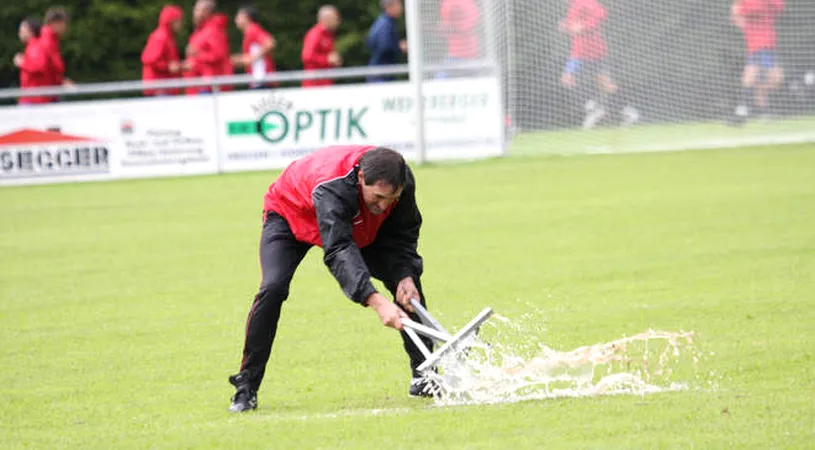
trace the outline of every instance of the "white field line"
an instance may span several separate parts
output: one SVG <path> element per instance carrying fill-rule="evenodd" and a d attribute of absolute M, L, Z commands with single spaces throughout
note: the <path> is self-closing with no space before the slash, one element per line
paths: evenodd
<path fill-rule="evenodd" d="M 245 416 L 257 421 L 286 422 L 315 421 L 313 420 L 330 420 L 346 418 L 361 417 L 393 416 L 410 412 L 419 411 L 426 408 L 406 408 L 401 408 L 360 409 L 346 410 L 340 410 L 336 412 L 309 413 L 305 414 L 301 413 L 272 414 L 268 414 L 262 409 L 255 412 L 249 412 Z"/>
<path fill-rule="evenodd" d="M 758 146 L 798 144 L 812 142 L 815 138 L 815 133 L 801 132 L 797 133 L 789 133 L 785 135 L 761 135 L 738 137 L 710 138 L 696 141 L 692 140 L 671 144 L 632 146 L 628 149 L 630 153 L 645 152 L 665 152 L 689 150 L 721 149 L 728 148 Z M 625 151 L 611 149 L 611 153 L 619 152 L 624 153 Z M 597 153 L 603 153 L 602 150 Z"/>

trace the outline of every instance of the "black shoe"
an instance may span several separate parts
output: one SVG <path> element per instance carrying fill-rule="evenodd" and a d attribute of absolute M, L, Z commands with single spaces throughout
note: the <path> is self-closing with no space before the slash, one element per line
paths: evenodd
<path fill-rule="evenodd" d="M 256 390 L 250 388 L 250 386 L 247 381 L 244 373 L 238 373 L 240 374 L 230 376 L 229 381 L 236 389 L 236 394 L 231 398 L 232 402 L 229 408 L 229 411 L 234 413 L 247 411 L 257 409 L 258 403 Z"/>
<path fill-rule="evenodd" d="M 232 402 L 229 408 L 229 411 L 234 413 L 247 411 L 256 409 L 258 404 L 257 399 L 257 394 L 248 390 L 238 390 L 232 398 Z"/>
<path fill-rule="evenodd" d="M 414 378 L 411 382 L 409 392 L 409 397 L 420 398 L 432 398 L 438 390 L 436 383 L 426 378 Z"/>

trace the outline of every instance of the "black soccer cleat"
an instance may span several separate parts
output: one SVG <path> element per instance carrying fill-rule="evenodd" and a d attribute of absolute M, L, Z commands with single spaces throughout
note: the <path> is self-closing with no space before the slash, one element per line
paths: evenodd
<path fill-rule="evenodd" d="M 251 388 L 246 380 L 245 374 L 239 373 L 240 374 L 229 376 L 229 382 L 236 388 L 236 392 L 231 400 L 232 402 L 228 410 L 233 413 L 244 412 L 257 409 L 258 404 L 257 397 L 257 392 Z"/>
<path fill-rule="evenodd" d="M 410 384 L 409 396 L 416 398 L 430 398 L 434 397 L 434 393 L 438 390 L 436 384 L 432 381 L 426 378 L 413 378 Z"/>
<path fill-rule="evenodd" d="M 232 398 L 232 402 L 229 408 L 229 412 L 235 413 L 244 412 L 256 409 L 258 405 L 257 398 L 257 394 L 248 390 L 238 390 Z"/>

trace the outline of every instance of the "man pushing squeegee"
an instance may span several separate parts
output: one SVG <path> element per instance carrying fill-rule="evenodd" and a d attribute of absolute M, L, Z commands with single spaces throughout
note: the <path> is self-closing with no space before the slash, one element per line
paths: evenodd
<path fill-rule="evenodd" d="M 492 314 L 488 308 L 455 335 L 450 335 L 427 313 L 420 280 L 424 266 L 417 250 L 422 218 L 416 203 L 414 176 L 400 153 L 384 147 L 354 145 L 323 148 L 290 164 L 265 193 L 260 247 L 261 283 L 248 315 L 242 361 L 238 373 L 228 378 L 235 389 L 230 411 L 239 412 L 257 409 L 257 395 L 271 352 L 283 303 L 287 299 L 294 272 L 312 246 L 323 247 L 324 261 L 346 295 L 361 306 L 373 309 L 383 324 L 401 331 L 405 349 L 409 357 L 412 379 L 409 391 L 410 396 L 432 396 L 424 371 L 436 366 L 442 357 L 453 351 Z M 372 277 L 381 280 L 396 302 L 390 301 L 376 290 L 371 282 Z M 432 353 L 434 340 L 441 347 Z"/>

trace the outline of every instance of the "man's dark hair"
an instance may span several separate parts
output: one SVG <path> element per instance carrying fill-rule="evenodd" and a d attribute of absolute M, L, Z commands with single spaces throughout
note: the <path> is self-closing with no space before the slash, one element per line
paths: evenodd
<path fill-rule="evenodd" d="M 254 22 L 258 22 L 258 14 L 257 10 L 252 4 L 246 4 L 241 6 L 238 10 L 239 14 L 241 12 L 245 14 Z"/>
<path fill-rule="evenodd" d="M 30 17 L 23 20 L 23 23 L 25 23 L 31 32 L 34 37 L 39 38 L 41 33 L 41 29 L 42 25 L 38 18 Z"/>
<path fill-rule="evenodd" d="M 68 14 L 64 7 L 59 6 L 55 6 L 49 8 L 46 12 L 44 18 L 44 23 L 48 24 L 56 22 L 68 22 L 69 18 Z"/>
<path fill-rule="evenodd" d="M 359 162 L 359 166 L 363 173 L 365 184 L 370 186 L 380 181 L 392 186 L 395 190 L 404 186 L 407 181 L 407 165 L 402 155 L 394 150 L 383 147 L 378 147 L 365 153 L 361 158 Z"/>

